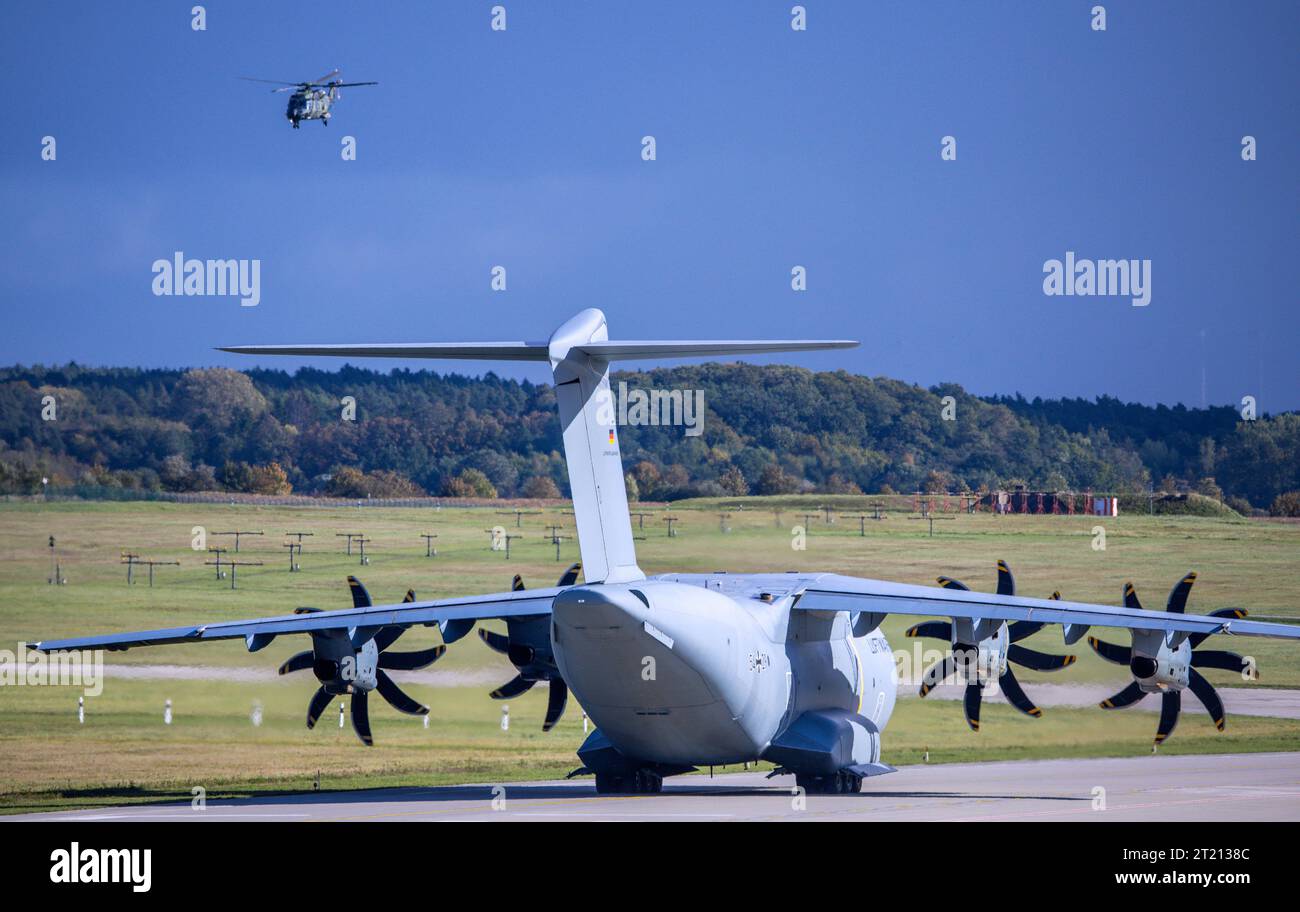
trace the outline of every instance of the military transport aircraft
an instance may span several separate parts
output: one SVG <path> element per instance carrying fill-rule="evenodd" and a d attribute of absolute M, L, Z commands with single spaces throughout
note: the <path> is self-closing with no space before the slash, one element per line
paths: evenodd
<path fill-rule="evenodd" d="M 564 323 L 546 341 L 516 342 L 239 346 L 225 351 L 265 355 L 548 361 L 553 372 L 585 582 L 566 577 L 560 586 L 375 606 L 358 594 L 349 610 L 314 610 L 244 621 L 199 623 L 167 629 L 42 641 L 39 650 L 120 649 L 154 644 L 243 638 L 252 652 L 285 635 L 309 635 L 312 648 L 285 664 L 312 669 L 322 686 L 319 700 L 350 693 L 363 709 L 352 717 L 363 742 L 371 743 L 364 695 L 375 689 L 405 711 L 428 712 L 391 686 L 384 669 L 417 667 L 438 655 L 385 651 L 410 625 L 439 626 L 445 644 L 467 635 L 479 620 L 504 619 L 508 633 L 501 643 L 520 672 L 520 682 L 550 680 L 554 702 L 572 692 L 598 727 L 579 749 L 580 773 L 594 774 L 597 792 L 658 792 L 664 777 L 701 767 L 767 759 L 812 793 L 857 791 L 865 777 L 893 771 L 882 759 L 882 737 L 896 697 L 897 667 L 879 625 L 888 614 L 947 617 L 948 624 L 918 632 L 945 635 L 962 661 L 944 662 L 938 676 L 964 672 L 973 683 L 1003 679 L 1023 625 L 1061 624 L 1067 645 L 1075 643 L 1094 625 L 1131 631 L 1131 649 L 1101 644 L 1104 655 L 1128 663 L 1138 693 L 1162 693 L 1173 716 L 1178 693 L 1190 684 L 1201 697 L 1192 647 L 1215 633 L 1300 639 L 1300 626 L 1242 620 L 1237 608 L 1207 616 L 1182 613 L 1187 589 L 1176 585 L 1166 612 L 1142 610 L 1134 599 L 1119 607 L 1019 596 L 1002 584 L 994 595 L 954 586 L 928 587 L 824 573 L 666 574 L 648 578 L 637 565 L 608 375 L 612 361 L 754 354 L 853 347 L 850 341 L 609 341 L 604 313 L 588 308 Z M 1210 707 L 1221 722 L 1222 706 Z"/>

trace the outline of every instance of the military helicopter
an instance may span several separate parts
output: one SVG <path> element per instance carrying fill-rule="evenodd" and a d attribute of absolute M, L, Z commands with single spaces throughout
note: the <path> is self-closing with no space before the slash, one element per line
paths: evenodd
<path fill-rule="evenodd" d="M 249 81 L 279 85 L 272 92 L 292 91 L 285 114 L 294 128 L 298 128 L 302 120 L 320 119 L 323 125 L 328 125 L 331 116 L 330 109 L 332 104 L 340 98 L 339 88 L 346 87 L 378 85 L 378 82 L 341 82 L 337 78 L 342 71 L 337 68 L 311 82 L 286 82 L 245 77 L 239 78 Z"/>

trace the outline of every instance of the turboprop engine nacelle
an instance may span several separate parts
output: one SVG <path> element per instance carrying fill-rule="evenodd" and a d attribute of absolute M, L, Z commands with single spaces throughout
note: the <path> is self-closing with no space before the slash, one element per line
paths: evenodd
<path fill-rule="evenodd" d="M 1172 648 L 1162 632 L 1135 631 L 1133 649 L 1129 664 L 1130 671 L 1141 690 L 1146 693 L 1157 693 L 1168 689 L 1181 690 L 1189 685 L 1192 651 L 1191 645 L 1185 638 Z"/>
<path fill-rule="evenodd" d="M 998 625 L 989 633 L 989 622 L 978 622 L 967 620 L 958 620 L 953 626 L 953 646 L 952 653 L 957 662 L 958 676 L 966 683 L 985 683 L 999 679 L 1007 670 L 1009 640 L 1008 626 L 1006 622 L 992 622 Z"/>
<path fill-rule="evenodd" d="M 366 638 L 360 646 L 354 648 L 350 634 L 341 630 L 331 630 L 313 634 L 313 653 L 312 672 L 328 693 L 340 695 L 358 691 L 371 691 L 377 686 L 378 648 L 372 636 Z"/>

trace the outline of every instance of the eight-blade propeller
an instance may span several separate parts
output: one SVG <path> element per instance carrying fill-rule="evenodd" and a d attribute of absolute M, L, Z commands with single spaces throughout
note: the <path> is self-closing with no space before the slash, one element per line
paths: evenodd
<path fill-rule="evenodd" d="M 1050 655 L 1015 644 L 1037 632 L 1045 625 L 1041 622 L 1017 621 L 1007 626 L 1006 662 L 997 679 L 999 686 L 1008 702 L 1027 715 L 1038 719 L 1043 713 L 1025 694 L 1010 666 L 1012 662 L 1037 671 L 1054 671 L 1069 666 L 1077 659 L 1074 655 Z M 978 659 L 979 645 L 955 642 L 952 622 L 932 621 L 915 625 L 905 632 L 908 637 L 926 636 L 943 639 L 953 644 L 953 651 L 923 673 L 919 694 L 923 698 L 940 683 Z M 968 725 L 974 731 L 979 731 L 983 684 L 976 675 L 967 684 L 963 701 L 964 714 Z M 1015 596 L 1014 575 L 1005 561 L 998 560 L 997 594 Z M 941 587 L 970 591 L 966 585 L 957 580 L 944 576 L 937 579 Z M 1061 594 L 1055 591 L 1050 598 L 1059 599 Z"/>
<path fill-rule="evenodd" d="M 1178 660 L 1178 654 L 1164 646 L 1155 658 L 1137 653 L 1131 648 L 1088 637 L 1089 644 L 1103 659 L 1129 667 L 1135 678 L 1127 687 L 1099 704 L 1104 709 L 1118 709 L 1134 704 L 1150 693 L 1160 691 L 1162 703 L 1154 744 L 1159 745 L 1171 735 L 1182 711 L 1181 692 L 1183 684 L 1193 692 L 1205 707 L 1219 732 L 1224 731 L 1226 714 L 1218 692 L 1196 668 L 1213 668 L 1237 672 L 1258 680 L 1258 673 L 1251 662 L 1236 653 L 1218 650 L 1195 651 L 1210 634 L 1198 633 L 1189 636 L 1186 641 L 1190 658 L 1185 682 L 1163 681 L 1144 689 L 1137 679 L 1155 680 L 1166 651 L 1173 660 Z M 1167 600 L 1166 611 L 1183 614 L 1196 574 L 1189 572 L 1173 587 Z M 1140 609 L 1141 605 L 1133 585 L 1130 581 L 1124 588 L 1124 607 Z M 1209 616 L 1234 619 L 1245 618 L 1246 609 L 1226 608 L 1211 612 Z"/>
<path fill-rule="evenodd" d="M 540 615 L 533 617 L 510 618 L 507 622 L 509 634 L 505 635 L 479 627 L 479 636 L 491 649 L 508 657 L 519 673 L 511 680 L 491 692 L 491 697 L 499 700 L 510 699 L 526 692 L 539 681 L 548 681 L 550 687 L 543 731 L 550 731 L 563 715 L 568 700 L 568 686 L 560 675 L 551 652 L 548 615 Z M 576 581 L 581 565 L 575 562 L 565 572 L 556 584 L 561 587 L 572 586 Z M 519 591 L 525 588 L 521 575 L 513 578 L 512 591 Z"/>
<path fill-rule="evenodd" d="M 300 652 L 287 659 L 279 668 L 279 675 L 311 668 L 322 683 L 308 704 L 307 727 L 312 729 L 334 697 L 349 693 L 352 725 L 362 744 L 373 746 L 368 709 L 369 687 L 363 686 L 367 676 L 356 672 L 357 665 L 365 660 L 366 643 L 351 656 L 342 656 L 343 660 L 351 662 L 351 671 L 345 671 L 337 657 L 318 654 L 317 648 Z M 414 652 L 389 652 L 385 651 L 405 632 L 405 626 L 387 625 L 375 632 L 372 642 L 376 655 L 372 687 L 394 708 L 401 712 L 413 715 L 427 715 L 430 710 L 400 689 L 385 670 L 417 670 L 432 664 L 446 652 L 446 645 L 440 645 Z M 370 607 L 372 603 L 369 593 L 358 579 L 349 575 L 348 580 L 355 608 Z M 402 602 L 412 602 L 416 598 L 414 592 L 409 589 Z M 321 609 L 300 608 L 294 613 L 314 613 Z"/>

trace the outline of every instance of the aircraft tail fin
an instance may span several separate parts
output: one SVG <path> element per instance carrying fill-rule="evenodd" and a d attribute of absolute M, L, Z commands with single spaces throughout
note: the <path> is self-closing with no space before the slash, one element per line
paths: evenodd
<path fill-rule="evenodd" d="M 237 346 L 220 349 L 234 353 L 276 355 L 539 361 L 549 361 L 553 373 L 584 575 L 589 582 L 623 582 L 645 578 L 636 560 L 617 432 L 616 414 L 608 379 L 610 361 L 652 358 L 703 357 L 855 347 L 856 342 L 841 340 L 734 341 L 609 341 L 605 315 L 598 309 L 586 309 L 567 321 L 544 342 L 441 343 Z"/>

